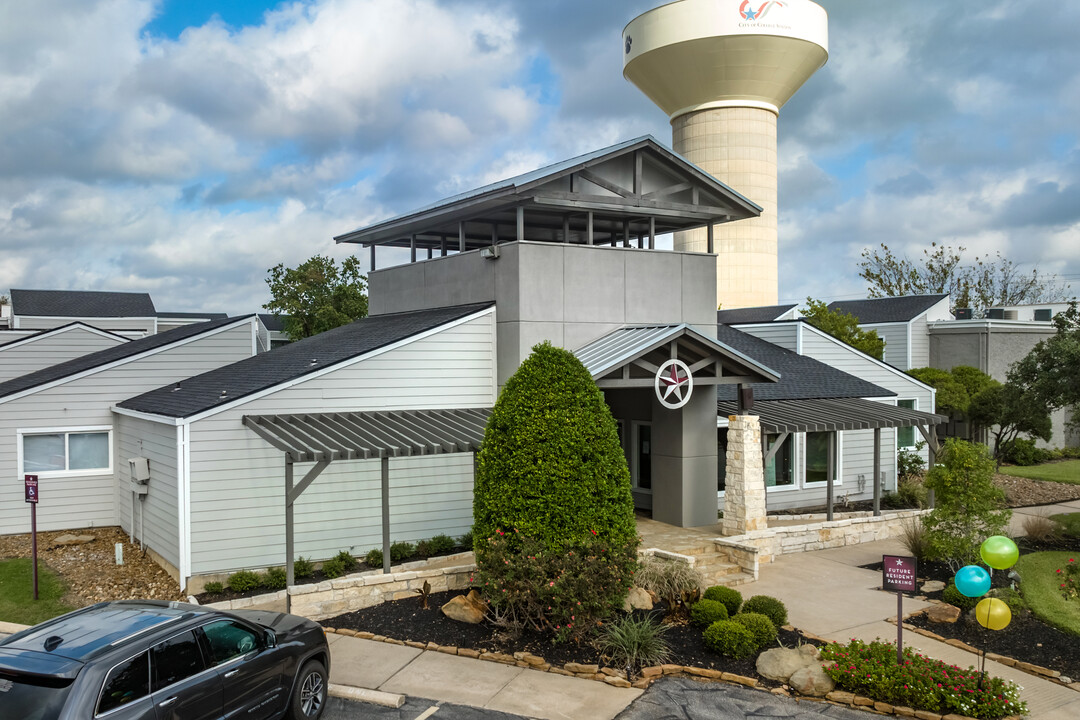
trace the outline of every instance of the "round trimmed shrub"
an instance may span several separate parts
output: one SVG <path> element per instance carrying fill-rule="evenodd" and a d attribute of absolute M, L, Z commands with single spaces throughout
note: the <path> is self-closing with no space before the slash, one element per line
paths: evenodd
<path fill-rule="evenodd" d="M 777 628 L 768 617 L 760 613 L 748 612 L 743 612 L 733 616 L 732 621 L 738 623 L 747 628 L 753 637 L 756 650 L 766 647 L 776 642 L 778 635 Z"/>
<path fill-rule="evenodd" d="M 721 620 L 710 625 L 704 632 L 704 639 L 706 646 L 715 652 L 736 659 L 740 659 L 752 656 L 757 649 L 753 633 L 744 625 L 733 620 Z"/>
<path fill-rule="evenodd" d="M 695 625 L 702 627 L 707 627 L 718 621 L 729 619 L 725 605 L 717 601 L 708 599 L 702 599 L 697 602 L 691 607 L 690 616 L 691 622 Z"/>
<path fill-rule="evenodd" d="M 475 546 L 479 549 L 501 529 L 539 540 L 554 551 L 596 539 L 619 545 L 635 542 L 637 536 L 629 472 L 613 415 L 590 374 L 572 353 L 545 342 L 537 345 L 506 384 L 493 409 L 478 456 L 474 492 Z"/>
<path fill-rule="evenodd" d="M 720 602 L 725 605 L 730 618 L 738 613 L 743 601 L 741 593 L 732 588 L 724 586 L 712 586 L 707 589 L 703 595 L 704 598 Z"/>
<path fill-rule="evenodd" d="M 954 583 L 950 581 L 949 585 L 942 591 L 942 600 L 947 603 L 955 606 L 966 612 L 973 609 L 981 598 L 974 598 L 963 595 L 956 587 Z"/>
<path fill-rule="evenodd" d="M 259 588 L 262 584 L 261 579 L 257 573 L 246 570 L 241 570 L 229 576 L 227 582 L 230 590 L 237 593 L 247 592 Z"/>
<path fill-rule="evenodd" d="M 764 615 L 770 619 L 775 627 L 779 628 L 787 623 L 787 612 L 786 607 L 783 602 L 773 597 L 764 595 L 750 597 L 742 606 L 742 613 L 759 613 Z"/>

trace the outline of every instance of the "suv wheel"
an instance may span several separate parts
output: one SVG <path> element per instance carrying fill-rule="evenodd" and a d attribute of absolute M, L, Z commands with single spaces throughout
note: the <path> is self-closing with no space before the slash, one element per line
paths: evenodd
<path fill-rule="evenodd" d="M 313 660 L 304 665 L 298 676 L 294 691 L 290 702 L 289 713 L 290 720 L 316 720 L 322 714 L 327 698 L 328 683 L 326 670 L 321 662 Z"/>

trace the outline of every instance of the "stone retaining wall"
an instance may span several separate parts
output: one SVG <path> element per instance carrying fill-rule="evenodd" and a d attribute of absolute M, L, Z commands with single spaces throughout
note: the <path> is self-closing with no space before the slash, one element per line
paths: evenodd
<path fill-rule="evenodd" d="M 727 554 L 731 562 L 739 566 L 757 580 L 761 564 L 770 563 L 779 555 L 813 551 L 887 539 L 900 536 L 905 525 L 930 510 L 904 510 L 876 517 L 872 516 L 851 517 L 810 524 L 779 527 L 753 531 L 738 536 L 717 538 L 713 540 L 721 550 Z"/>

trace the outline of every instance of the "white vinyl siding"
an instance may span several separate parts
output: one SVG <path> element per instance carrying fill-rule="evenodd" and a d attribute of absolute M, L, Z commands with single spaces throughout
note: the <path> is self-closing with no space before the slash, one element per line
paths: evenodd
<path fill-rule="evenodd" d="M 251 356 L 253 326 L 248 322 L 212 335 L 197 337 L 182 345 L 162 349 L 154 354 L 68 381 L 0 404 L 0 476 L 7 480 L 0 483 L 0 533 L 27 532 L 28 526 L 21 480 L 18 474 L 18 431 L 31 432 L 36 428 L 112 426 L 116 423 L 111 407 L 125 399 Z M 42 500 L 37 509 L 38 529 L 46 531 L 118 524 L 113 472 L 69 478 L 42 479 L 40 485 Z"/>
<path fill-rule="evenodd" d="M 922 315 L 910 322 L 911 354 L 911 368 L 905 369 L 929 367 L 930 363 L 929 332 L 926 315 Z"/>
<path fill-rule="evenodd" d="M 734 325 L 736 329 L 764 340 L 793 352 L 798 352 L 797 340 L 799 323 L 794 322 L 779 322 L 763 324 L 745 325 Z"/>
<path fill-rule="evenodd" d="M 424 409 L 462 407 L 492 407 L 495 399 L 495 321 L 490 313 L 323 375 L 193 422 L 190 431 L 191 571 L 194 575 L 284 564 L 284 456 L 241 424 L 244 415 L 395 409 Z M 380 461 L 334 461 L 305 492 L 296 504 L 296 554 L 322 561 L 344 548 L 360 554 L 381 543 Z M 472 527 L 472 454 L 392 459 L 390 466 L 392 540 L 414 541 L 438 534 L 460 535 Z M 299 482 L 310 465 L 294 466 L 295 482 Z"/>
<path fill-rule="evenodd" d="M 98 351 L 106 349 L 125 342 L 123 338 L 112 335 L 97 333 L 87 329 L 78 327 L 41 338 L 23 341 L 11 346 L 0 345 L 0 383 Z"/>
<path fill-rule="evenodd" d="M 884 361 L 889 364 L 902 370 L 906 370 L 912 367 L 908 363 L 908 329 L 906 323 L 890 323 L 875 325 L 862 325 L 862 329 L 867 331 L 874 330 L 881 339 L 885 340 L 886 344 L 884 351 Z"/>
<path fill-rule="evenodd" d="M 115 463 L 116 470 L 115 497 L 118 522 L 125 531 L 134 534 L 136 542 L 142 541 L 175 567 L 179 568 L 179 533 L 177 493 L 177 427 L 116 414 L 115 444 L 117 448 Z M 148 458 L 149 476 L 146 495 L 135 499 L 135 524 L 132 525 L 132 493 L 130 489 L 130 470 L 128 459 L 138 457 Z"/>

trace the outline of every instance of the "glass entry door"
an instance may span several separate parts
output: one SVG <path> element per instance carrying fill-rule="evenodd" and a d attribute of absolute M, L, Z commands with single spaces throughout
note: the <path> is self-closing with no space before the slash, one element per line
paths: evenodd
<path fill-rule="evenodd" d="M 644 422 L 634 422 L 633 426 L 632 451 L 632 461 L 631 472 L 634 490 L 652 493 L 651 439 L 651 424 Z"/>

